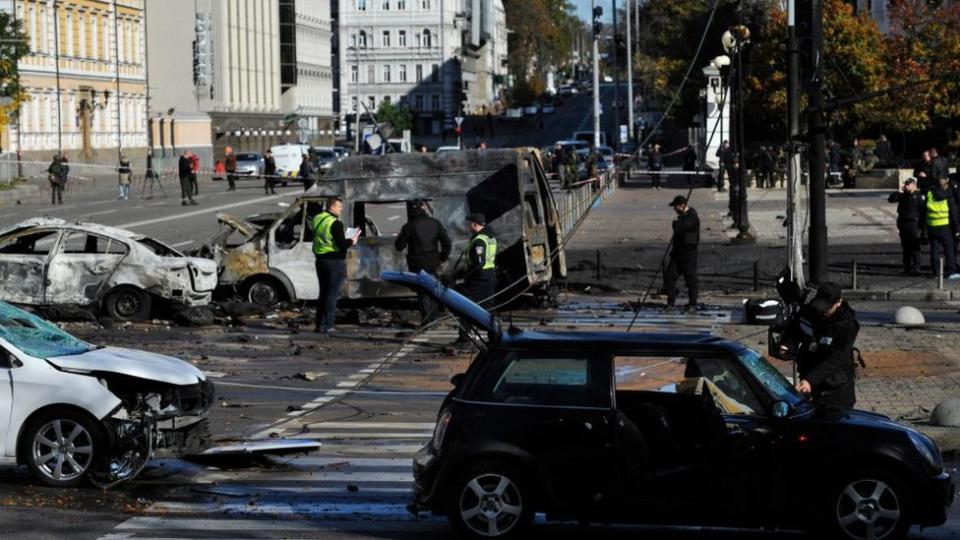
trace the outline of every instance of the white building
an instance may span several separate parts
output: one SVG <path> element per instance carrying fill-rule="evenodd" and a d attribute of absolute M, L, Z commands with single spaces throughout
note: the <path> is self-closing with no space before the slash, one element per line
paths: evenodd
<path fill-rule="evenodd" d="M 337 42 L 335 53 L 339 80 L 336 84 L 339 100 L 341 126 L 345 126 L 357 103 L 361 103 L 361 113 L 374 112 L 381 103 L 388 102 L 411 108 L 415 115 L 414 133 L 428 135 L 452 130 L 454 117 L 492 103 L 507 70 L 504 65 L 506 32 L 502 0 L 340 0 L 334 2 Z M 493 42 L 502 38 L 503 44 Z"/>
<path fill-rule="evenodd" d="M 327 0 L 280 0 L 282 95 L 283 111 L 296 114 L 301 141 L 318 144 L 331 144 L 333 140 L 333 91 L 331 2 Z M 287 66 L 286 50 L 293 53 L 294 66 Z M 290 31 L 293 35 L 292 45 L 290 38 Z"/>
<path fill-rule="evenodd" d="M 0 9 L 13 13 L 23 24 L 30 52 L 19 61 L 18 70 L 28 98 L 4 133 L 3 148 L 23 151 L 25 156 L 49 159 L 51 151 L 61 149 L 75 161 L 116 163 L 118 146 L 131 155 L 143 152 L 147 147 L 144 20 L 144 0 L 103 1 L 99 0 L 8 0 L 0 4 Z"/>

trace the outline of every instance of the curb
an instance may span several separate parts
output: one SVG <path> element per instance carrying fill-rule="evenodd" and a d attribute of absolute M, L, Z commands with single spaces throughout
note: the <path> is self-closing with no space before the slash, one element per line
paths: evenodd
<path fill-rule="evenodd" d="M 905 301 L 921 302 L 924 301 L 939 301 L 960 300 L 960 290 L 932 289 L 907 289 L 883 290 L 866 290 L 860 289 L 856 290 L 844 289 L 843 294 L 844 299 L 861 301 L 878 300 Z"/>
<path fill-rule="evenodd" d="M 909 424 L 918 431 L 930 437 L 938 446 L 942 453 L 955 453 L 960 452 L 960 427 L 949 427 L 935 426 L 924 424 Z"/>
<path fill-rule="evenodd" d="M 40 190 L 39 186 L 32 184 L 20 184 L 11 189 L 0 191 L 0 206 L 5 206 L 15 204 L 24 199 L 28 199 L 38 194 Z"/>

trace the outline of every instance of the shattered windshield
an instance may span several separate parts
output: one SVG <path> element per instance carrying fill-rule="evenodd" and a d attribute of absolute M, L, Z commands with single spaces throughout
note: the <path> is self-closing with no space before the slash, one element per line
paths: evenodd
<path fill-rule="evenodd" d="M 794 407 L 803 402 L 804 398 L 794 387 L 785 376 L 758 353 L 750 349 L 744 348 L 737 353 L 742 363 L 775 400 L 783 401 Z"/>
<path fill-rule="evenodd" d="M 0 301 L 0 336 L 8 342 L 28 355 L 39 358 L 47 358 L 80 354 L 93 350 L 95 346 L 78 339 L 65 332 L 53 324 L 6 303 Z"/>

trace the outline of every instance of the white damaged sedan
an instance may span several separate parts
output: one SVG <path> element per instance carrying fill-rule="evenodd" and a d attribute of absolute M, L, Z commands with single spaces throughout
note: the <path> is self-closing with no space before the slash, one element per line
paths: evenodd
<path fill-rule="evenodd" d="M 73 486 L 87 481 L 104 488 L 136 477 L 151 457 L 193 455 L 209 447 L 208 410 L 214 398 L 213 385 L 200 370 L 180 359 L 136 350 L 95 346 L 73 337 L 54 324 L 0 301 L 0 463 L 26 465 L 38 480 L 50 486 Z"/>

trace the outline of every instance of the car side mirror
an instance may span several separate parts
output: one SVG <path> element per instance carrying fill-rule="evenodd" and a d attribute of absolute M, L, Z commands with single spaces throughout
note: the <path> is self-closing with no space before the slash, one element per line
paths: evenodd
<path fill-rule="evenodd" d="M 450 383 L 455 387 L 459 387 L 460 385 L 463 381 L 465 377 L 465 373 L 460 373 L 453 375 L 450 380 Z"/>
<path fill-rule="evenodd" d="M 785 418 L 789 415 L 790 407 L 788 403 L 784 401 L 778 401 L 773 404 L 771 411 L 774 418 Z"/>

